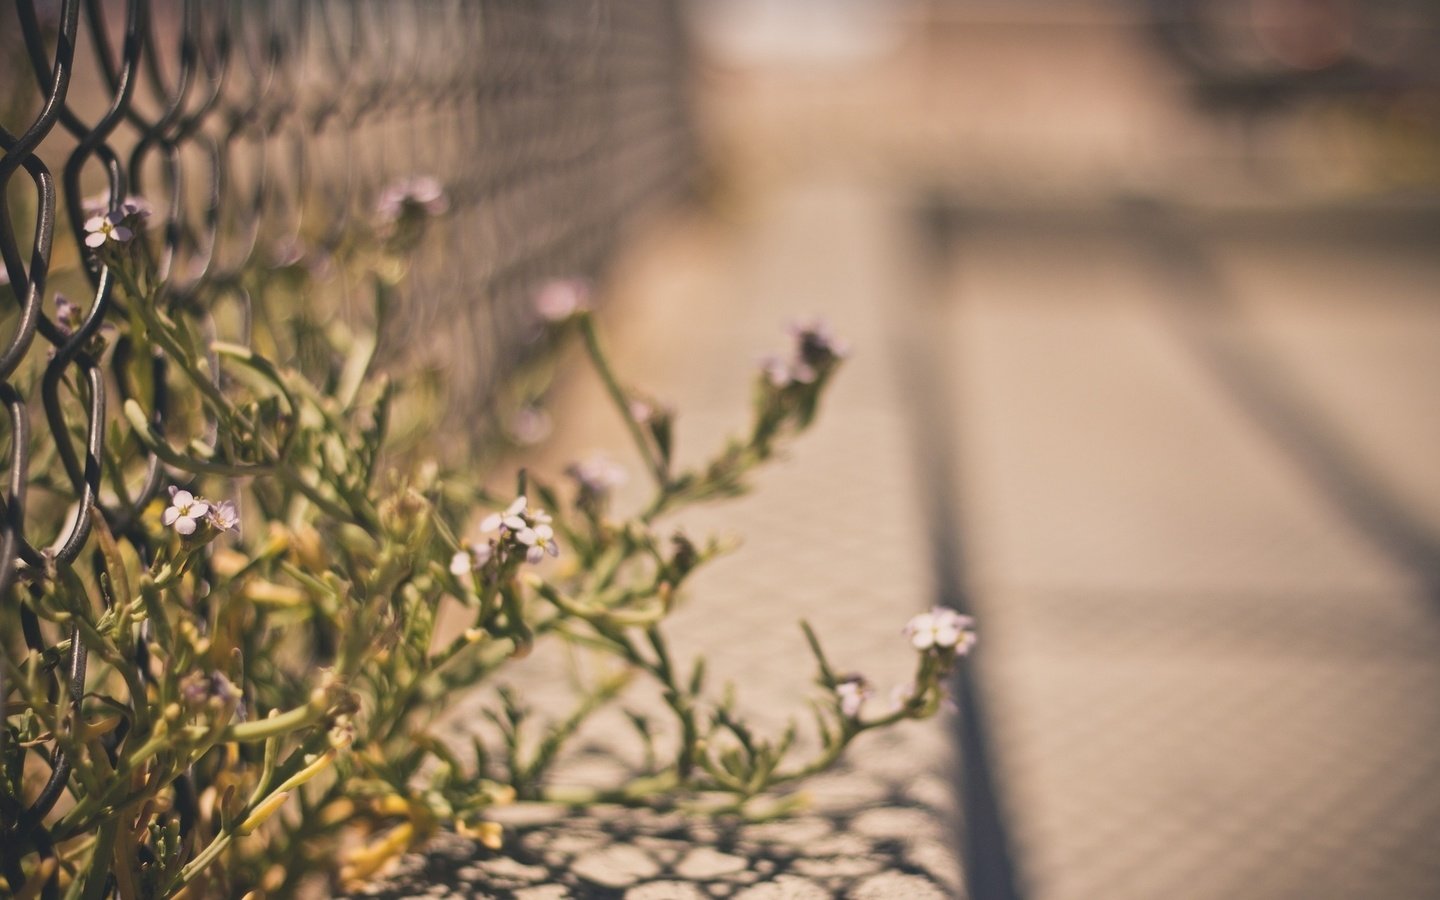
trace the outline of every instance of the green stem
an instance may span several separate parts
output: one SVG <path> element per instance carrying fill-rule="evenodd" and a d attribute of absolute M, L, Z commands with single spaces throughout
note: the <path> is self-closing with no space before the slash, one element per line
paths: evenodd
<path fill-rule="evenodd" d="M 298 730 L 314 723 L 320 719 L 324 712 L 323 707 L 317 704 L 307 704 L 267 718 L 235 723 L 227 727 L 221 737 L 221 741 L 250 742 L 264 740 Z"/>
<path fill-rule="evenodd" d="M 618 789 L 600 789 L 581 787 L 553 787 L 544 789 L 541 793 L 541 799 L 545 802 L 574 806 L 591 805 L 598 803 L 615 803 L 632 804 L 676 790 L 682 783 L 677 771 L 672 768 L 651 776 L 637 779 Z"/>
<path fill-rule="evenodd" d="M 614 373 L 599 340 L 592 317 L 588 312 L 578 315 L 578 321 L 588 355 L 603 383 L 607 393 L 623 420 L 632 439 L 643 458 L 659 489 L 663 492 L 669 486 L 669 478 L 664 463 L 659 459 L 651 442 L 645 435 L 630 409 L 630 401 Z"/>
<path fill-rule="evenodd" d="M 106 884 L 112 865 L 111 859 L 114 843 L 120 823 L 118 817 L 112 817 L 100 826 L 95 844 L 92 851 L 90 867 L 84 876 L 84 888 L 78 900 L 102 900 Z"/>

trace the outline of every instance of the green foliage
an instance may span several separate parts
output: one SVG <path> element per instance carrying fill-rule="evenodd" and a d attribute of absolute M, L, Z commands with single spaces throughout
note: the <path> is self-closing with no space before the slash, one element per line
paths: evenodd
<path fill-rule="evenodd" d="M 921 649 L 914 686 L 890 713 L 865 719 L 858 712 L 860 681 L 836 677 L 807 626 L 818 667 L 818 755 L 796 760 L 795 729 L 767 738 L 740 719 L 728 697 L 708 694 L 703 662 L 673 659 L 662 626 L 688 576 L 724 549 L 665 529 L 663 516 L 687 504 L 740 493 L 751 471 L 807 425 L 843 352 L 816 329 L 801 331 L 794 365 L 760 374 L 751 429 L 695 470 L 677 471 L 671 454 L 673 415 L 622 387 L 584 304 L 550 322 L 556 340 L 578 336 L 650 474 L 653 498 L 633 519 L 613 518 L 604 475 L 576 469 L 573 492 L 521 476 L 516 496 L 494 497 L 435 464 L 406 464 L 386 437 L 397 408 L 415 397 L 372 367 L 376 328 L 383 330 L 391 292 L 430 215 L 422 203 L 399 203 L 381 228 L 338 249 L 328 277 L 366 285 L 374 302 L 367 331 L 321 311 L 326 286 L 299 264 L 255 271 L 213 295 L 180 295 L 159 278 L 138 217 L 133 242 L 107 241 L 96 254 L 118 281 L 113 315 L 88 352 L 117 360 L 114 390 L 126 398 L 107 426 L 101 496 L 128 502 L 158 470 L 170 487 L 121 528 L 96 513 L 81 567 L 24 567 L 0 610 L 4 727 L 0 748 L 0 873 L 16 896 L 108 897 L 288 895 L 315 877 L 332 889 L 367 877 L 441 828 L 454 828 L 498 849 L 503 835 L 486 813 L 515 801 L 664 803 L 680 796 L 711 798 L 714 810 L 755 811 L 751 801 L 833 763 L 858 733 L 936 710 L 943 678 L 967 643 Z M 520 696 L 500 689 L 488 714 L 500 739 L 460 749 L 434 737 L 429 726 L 458 693 L 482 685 L 541 640 L 562 641 L 618 661 L 584 688 L 574 712 L 556 721 L 538 721 Z M 638 678 L 658 683 L 672 721 L 630 714 L 648 761 L 646 771 L 606 792 L 568 792 L 549 783 L 550 770 L 581 723 Z M 58 499 L 34 511 L 54 533 L 64 526 L 64 459 L 36 441 L 31 482 Z M 243 345 L 216 339 L 218 311 L 240 295 L 254 318 Z M 63 799 L 38 819 L 25 813 L 54 771 Z M 95 385 L 67 380 L 61 387 L 65 409 L 88 407 Z M 444 629 L 442 603 L 464 608 L 464 627 Z M 535 566 L 560 547 L 569 565 Z M 479 542 L 460 539 L 484 515 Z"/>

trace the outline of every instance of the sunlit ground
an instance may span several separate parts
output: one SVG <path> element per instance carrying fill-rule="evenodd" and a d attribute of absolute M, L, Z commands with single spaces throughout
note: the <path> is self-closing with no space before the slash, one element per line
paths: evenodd
<path fill-rule="evenodd" d="M 744 389 L 704 370 L 700 345 L 740 352 L 800 309 L 826 313 L 852 336 L 857 359 L 811 449 L 796 452 L 823 496 L 770 521 L 805 530 L 794 551 L 760 537 L 756 558 L 849 579 L 864 596 L 889 594 L 894 621 L 938 597 L 970 605 L 983 631 L 973 679 L 987 753 L 978 774 L 997 794 L 988 808 L 966 782 L 966 805 L 984 854 L 1009 853 L 1013 892 L 1038 897 L 1432 897 L 1440 891 L 1433 837 L 1440 822 L 1440 468 L 1440 393 L 1440 137 L 1436 80 L 1421 67 L 1326 81 L 1301 71 L 1330 57 L 1328 25 L 1264 19 L 1237 57 L 1256 67 L 1238 81 L 1203 82 L 1160 44 L 1141 3 L 716 3 L 695 3 L 701 132 L 708 157 L 705 217 L 666 234 L 622 270 L 635 364 L 722 408 L 744 403 Z M 1417 5 L 1393 4 L 1387 48 L 1435 38 Z M 891 622 L 796 586 L 805 602 L 879 635 Z M 897 580 L 863 562 L 878 544 L 912 563 Z"/>

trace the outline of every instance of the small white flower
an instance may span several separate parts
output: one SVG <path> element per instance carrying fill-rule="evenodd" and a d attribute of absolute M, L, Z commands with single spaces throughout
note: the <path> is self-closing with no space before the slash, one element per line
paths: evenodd
<path fill-rule="evenodd" d="M 556 279 L 545 284 L 537 293 L 534 300 L 534 308 L 541 318 L 548 322 L 557 324 L 591 308 L 589 284 L 580 279 Z"/>
<path fill-rule="evenodd" d="M 198 521 L 207 515 L 211 505 L 204 500 L 193 496 L 190 492 L 171 487 L 171 504 L 162 515 L 162 523 L 168 527 L 174 527 L 177 533 L 186 536 L 193 534 L 197 530 Z"/>
<path fill-rule="evenodd" d="M 872 692 L 866 680 L 863 676 L 857 674 L 845 677 L 835 686 L 835 692 L 840 701 L 842 714 L 848 718 L 855 718 L 859 713 L 865 701 Z"/>
<path fill-rule="evenodd" d="M 549 524 L 536 524 L 533 528 L 525 528 L 516 533 L 515 540 L 526 548 L 526 561 L 532 564 L 540 562 L 547 552 L 552 558 L 559 555 L 559 546 L 554 537 L 554 532 Z"/>
<path fill-rule="evenodd" d="M 472 571 L 474 567 L 471 554 L 465 550 L 460 550 L 453 555 L 449 565 L 449 571 L 456 576 L 462 576 Z"/>
<path fill-rule="evenodd" d="M 916 690 L 914 683 L 903 683 L 892 688 L 889 694 L 889 703 L 892 712 L 898 712 L 914 698 Z"/>
<path fill-rule="evenodd" d="M 208 519 L 211 525 L 221 532 L 239 533 L 239 513 L 234 501 L 224 500 L 209 509 Z"/>
<path fill-rule="evenodd" d="M 485 533 L 511 531 L 518 531 L 528 526 L 525 516 L 527 509 L 527 498 L 522 494 L 502 513 L 494 513 L 486 517 L 480 524 L 480 530 Z"/>
<path fill-rule="evenodd" d="M 957 655 L 967 654 L 977 640 L 973 629 L 973 619 L 948 608 L 936 607 L 930 611 L 913 617 L 902 630 L 915 648 L 923 651 L 931 648 L 954 649 Z"/>
<path fill-rule="evenodd" d="M 487 542 L 470 544 L 463 549 L 454 554 L 450 563 L 450 571 L 457 576 L 461 576 L 476 572 L 483 568 L 493 556 L 493 545 Z"/>
<path fill-rule="evenodd" d="M 116 211 L 99 216 L 95 216 L 86 221 L 84 228 L 86 232 L 85 244 L 92 249 L 99 249 L 109 241 L 124 243 L 130 241 L 135 234 L 125 223 L 126 217 L 122 212 Z"/>

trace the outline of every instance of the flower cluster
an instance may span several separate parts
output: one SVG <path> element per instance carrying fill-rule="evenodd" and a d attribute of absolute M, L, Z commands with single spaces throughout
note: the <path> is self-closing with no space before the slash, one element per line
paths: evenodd
<path fill-rule="evenodd" d="M 770 356 L 761 361 L 762 375 L 776 389 L 815 384 L 830 372 L 849 352 L 848 343 L 833 336 L 827 324 L 819 319 L 804 323 L 795 323 L 790 326 L 789 332 L 795 344 L 791 357 Z"/>
<path fill-rule="evenodd" d="M 205 525 L 214 530 L 212 535 L 239 532 L 239 514 L 234 502 L 227 500 L 216 504 L 196 496 L 189 491 L 173 487 L 169 488 L 171 503 L 162 514 L 161 521 L 167 528 L 172 528 L 183 537 L 192 537 Z"/>
<path fill-rule="evenodd" d="M 976 643 L 977 636 L 973 629 L 973 618 L 944 607 L 935 607 L 930 611 L 914 616 L 902 630 L 917 650 L 951 653 L 957 656 L 966 656 Z"/>
<path fill-rule="evenodd" d="M 894 686 L 888 694 L 890 716 L 923 717 L 946 705 L 952 707 L 945 680 L 958 658 L 967 655 L 976 643 L 973 619 L 948 608 L 936 607 L 911 618 L 901 631 L 920 654 L 919 669 L 914 679 Z M 860 728 L 871 727 L 873 723 L 860 721 L 861 706 L 875 693 L 864 675 L 853 673 L 829 682 L 837 708 L 843 718 L 854 721 Z"/>
<path fill-rule="evenodd" d="M 822 390 L 829 378 L 848 354 L 848 345 L 833 336 L 823 322 L 817 320 L 806 323 L 792 325 L 789 330 L 794 345 L 788 357 L 773 356 L 762 359 L 755 403 L 756 416 L 750 443 L 762 459 L 769 456 L 774 440 L 785 433 L 803 430 L 814 420 Z"/>
<path fill-rule="evenodd" d="M 868 682 L 864 676 L 859 674 L 852 674 L 844 677 L 836 684 L 835 693 L 840 702 L 841 714 L 848 718 L 856 718 L 859 714 L 864 703 L 873 692 Z"/>
<path fill-rule="evenodd" d="M 115 209 L 110 209 L 108 197 L 88 197 L 83 206 L 88 217 L 83 226 L 86 233 L 84 243 L 93 250 L 101 251 L 111 244 L 123 245 L 131 241 L 138 232 L 143 231 L 153 211 L 152 205 L 142 197 L 131 194 Z"/>
<path fill-rule="evenodd" d="M 467 544 L 453 555 L 449 566 L 451 573 L 459 576 L 499 571 L 517 559 L 533 564 L 541 562 L 546 555 L 558 556 L 560 548 L 551 524 L 553 518 L 541 509 L 529 507 L 527 498 L 521 495 L 505 511 L 487 516 L 480 524 L 482 540 Z"/>

